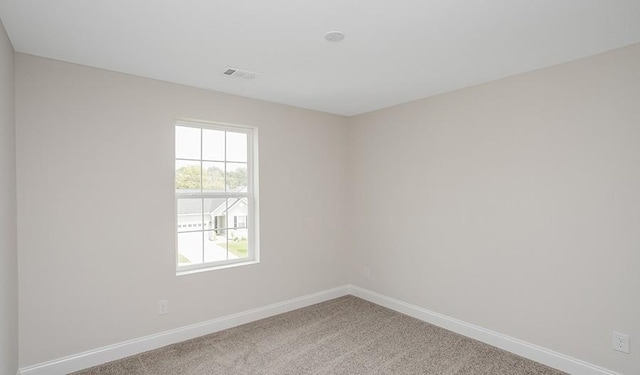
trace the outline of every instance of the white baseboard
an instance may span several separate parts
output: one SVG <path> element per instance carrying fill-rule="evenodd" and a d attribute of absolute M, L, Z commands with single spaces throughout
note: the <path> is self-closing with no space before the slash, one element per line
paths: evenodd
<path fill-rule="evenodd" d="M 19 369 L 17 375 L 62 375 L 88 368 L 101 364 L 165 346 L 212 333 L 311 305 L 322 302 L 349 294 L 349 286 L 344 286 L 327 290 L 254 309 L 191 325 L 104 347 Z"/>
<path fill-rule="evenodd" d="M 592 364 L 570 357 L 536 345 L 453 318 L 373 292 L 360 287 L 349 285 L 349 294 L 353 295 L 379 305 L 471 338 L 488 344 L 532 360 L 574 375 L 620 375 L 620 374 Z"/>
<path fill-rule="evenodd" d="M 237 326 L 339 297 L 350 294 L 393 310 L 499 348 L 574 375 L 621 375 L 612 371 L 494 331 L 490 330 L 376 293 L 363 288 L 351 285 L 335 288 L 215 319 L 104 347 L 19 369 L 17 375 L 62 375 L 172 344 Z"/>

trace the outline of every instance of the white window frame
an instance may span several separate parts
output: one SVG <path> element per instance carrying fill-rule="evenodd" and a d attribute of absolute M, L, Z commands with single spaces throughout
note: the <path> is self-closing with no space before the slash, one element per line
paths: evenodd
<path fill-rule="evenodd" d="M 189 192 L 180 192 L 174 187 L 174 218 L 175 222 L 174 229 L 175 238 L 174 247 L 175 254 L 176 274 L 180 275 L 259 263 L 260 259 L 259 244 L 259 216 L 258 193 L 258 129 L 254 127 L 211 122 L 199 120 L 181 119 L 174 122 L 174 137 L 176 127 L 186 127 L 242 133 L 247 135 L 247 193 L 229 192 L 201 192 L 197 193 Z M 178 199 L 191 198 L 247 198 L 248 206 L 247 224 L 248 240 L 248 256 L 244 258 L 210 262 L 188 265 L 179 265 L 178 233 Z M 174 139 L 174 165 L 176 160 L 175 149 L 176 140 Z M 202 132 L 201 135 L 201 149 L 200 162 L 202 162 Z M 174 179 L 173 183 L 175 184 L 176 175 L 174 166 Z"/>

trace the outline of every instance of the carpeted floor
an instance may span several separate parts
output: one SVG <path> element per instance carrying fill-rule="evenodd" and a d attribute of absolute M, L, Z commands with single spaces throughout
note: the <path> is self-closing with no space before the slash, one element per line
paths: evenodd
<path fill-rule="evenodd" d="M 466 374 L 532 374 L 555 375 L 564 373 L 482 343 L 434 326 L 352 296 L 347 296 L 209 335 L 158 349 L 75 373 L 75 375 L 136 374 L 154 375 L 169 374 L 187 374 L 191 375 L 218 374 L 228 375 L 245 374 L 299 375 L 304 374 L 332 375 L 429 374 L 461 375 Z"/>

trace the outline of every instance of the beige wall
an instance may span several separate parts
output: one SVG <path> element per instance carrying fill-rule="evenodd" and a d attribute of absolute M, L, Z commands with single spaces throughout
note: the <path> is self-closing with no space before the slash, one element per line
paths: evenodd
<path fill-rule="evenodd" d="M 640 349 L 632 342 L 632 355 L 611 351 L 611 331 L 617 330 L 631 335 L 633 341 L 640 337 L 640 105 L 640 45 L 351 118 L 350 134 L 353 240 L 354 253 L 349 279 L 374 291 L 627 374 L 637 373 L 640 368 Z M 371 267 L 371 279 L 361 277 L 364 265 Z"/>
<path fill-rule="evenodd" d="M 0 189 L 0 374 L 13 374 L 17 371 L 18 357 L 18 309 L 17 256 L 16 219 L 16 172 L 14 104 L 14 50 L 0 21 Z"/>
<path fill-rule="evenodd" d="M 372 290 L 629 375 L 640 366 L 640 350 L 628 355 L 611 351 L 611 330 L 618 330 L 640 338 L 640 271 L 640 167 L 640 44 L 622 50 L 347 119 L 335 116 L 18 54 L 16 58 L 16 100 L 20 282 L 20 365 L 26 366 L 352 282 Z M 259 126 L 262 262 L 258 265 L 178 277 L 174 276 L 172 123 L 176 116 Z M 159 317 L 155 311 L 157 299 L 169 299 L 170 315 Z M 363 266 L 371 267 L 371 278 L 361 278 Z"/>
<path fill-rule="evenodd" d="M 20 54 L 16 54 L 16 100 L 20 282 L 20 365 L 26 366 L 158 332 L 262 306 L 345 284 L 344 252 L 344 224 L 346 193 L 346 118 L 212 92 Z M 258 126 L 260 146 L 261 264 L 177 277 L 174 270 L 173 120 L 182 117 Z M 163 317 L 155 313 L 158 299 L 169 299 L 169 314 Z"/>

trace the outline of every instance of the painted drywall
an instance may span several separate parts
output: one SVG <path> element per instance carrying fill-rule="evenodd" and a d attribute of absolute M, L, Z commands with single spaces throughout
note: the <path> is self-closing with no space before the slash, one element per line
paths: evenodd
<path fill-rule="evenodd" d="M 350 119 L 18 54 L 16 62 L 16 99 L 20 265 L 20 365 L 26 366 L 353 282 L 380 293 L 624 373 L 633 373 L 640 364 L 640 351 L 624 354 L 610 350 L 612 329 L 640 337 L 639 275 L 640 173 L 640 142 L 640 45 L 618 51 L 367 114 Z M 175 277 L 173 258 L 173 121 L 180 116 L 260 127 L 262 258 L 260 265 Z M 170 315 L 156 316 L 157 299 L 169 299 Z M 364 265 L 371 268 L 370 279 L 361 278 Z"/>
<path fill-rule="evenodd" d="M 346 268 L 340 261 L 345 256 L 346 148 L 346 118 L 284 106 L 30 56 L 18 53 L 16 57 L 16 100 L 20 314 L 20 363 L 23 367 L 115 343 L 235 313 L 346 284 Z M 181 276 L 175 275 L 173 169 L 174 119 L 191 118 L 254 126 L 259 128 L 261 253 L 261 264 Z M 159 299 L 168 299 L 169 315 L 157 316 L 156 307 Z"/>
<path fill-rule="evenodd" d="M 350 171 L 353 256 L 349 275 L 356 285 L 626 374 L 636 373 L 640 367 L 640 351 L 632 341 L 632 354 L 622 354 L 611 350 L 611 333 L 615 330 L 629 334 L 635 342 L 640 336 L 640 167 L 640 44 L 625 49 L 354 117 L 350 127 Z M 370 266 L 370 279 L 363 278 L 363 266 Z"/>
<path fill-rule="evenodd" d="M 14 104 L 14 50 L 0 21 L 0 176 L 0 240 L 0 374 L 13 374 L 17 371 L 18 357 L 18 299 L 16 213 L 16 170 Z"/>

